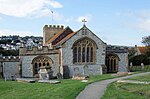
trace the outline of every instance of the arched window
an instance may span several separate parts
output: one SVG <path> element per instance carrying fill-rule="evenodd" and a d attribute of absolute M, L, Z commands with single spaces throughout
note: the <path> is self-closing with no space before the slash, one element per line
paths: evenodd
<path fill-rule="evenodd" d="M 88 38 L 84 38 L 79 40 L 73 44 L 73 63 L 77 64 L 75 63 L 83 64 L 81 63 L 85 64 L 84 63 L 86 64 L 91 63 L 95 63 L 96 57 L 95 53 L 96 55 L 96 45 L 94 41 Z"/>
<path fill-rule="evenodd" d="M 118 71 L 118 67 L 119 57 L 115 54 L 109 54 L 106 56 L 106 60 L 107 72 L 117 72 Z"/>

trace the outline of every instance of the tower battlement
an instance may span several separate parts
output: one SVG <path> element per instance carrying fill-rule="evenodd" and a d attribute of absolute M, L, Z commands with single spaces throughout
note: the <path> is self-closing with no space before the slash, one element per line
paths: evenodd
<path fill-rule="evenodd" d="M 58 52 L 58 50 L 55 50 L 51 49 L 47 46 L 43 46 L 40 48 L 36 46 L 35 46 L 30 49 L 23 47 L 22 46 L 19 50 L 19 56 L 28 55 L 35 55 L 48 54 L 57 54 Z"/>
<path fill-rule="evenodd" d="M 46 45 L 47 41 L 51 38 L 58 33 L 59 33 L 64 30 L 64 26 L 60 25 L 45 25 L 43 28 L 43 45 Z"/>
<path fill-rule="evenodd" d="M 42 28 L 45 29 L 59 29 L 63 30 L 64 28 L 64 26 L 60 25 L 62 26 L 58 25 L 46 25 Z"/>

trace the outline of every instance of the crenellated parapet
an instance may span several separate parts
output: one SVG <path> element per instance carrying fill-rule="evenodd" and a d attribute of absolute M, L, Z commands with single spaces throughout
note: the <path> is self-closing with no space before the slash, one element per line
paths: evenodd
<path fill-rule="evenodd" d="M 20 58 L 19 56 L 4 56 L 0 57 L 0 62 L 19 62 Z"/>
<path fill-rule="evenodd" d="M 43 46 L 39 48 L 40 47 L 35 46 L 30 49 L 24 47 L 20 47 L 19 52 L 20 57 L 21 56 L 28 55 L 37 55 L 50 54 L 56 54 L 60 51 L 51 49 L 47 46 Z"/>
<path fill-rule="evenodd" d="M 107 45 L 106 50 L 107 53 L 111 52 L 112 53 L 128 53 L 128 47 L 124 46 L 119 46 Z"/>
<path fill-rule="evenodd" d="M 64 26 L 60 25 L 62 26 L 58 25 L 46 25 L 42 28 L 45 29 L 50 29 L 59 30 L 63 30 L 64 28 Z"/>

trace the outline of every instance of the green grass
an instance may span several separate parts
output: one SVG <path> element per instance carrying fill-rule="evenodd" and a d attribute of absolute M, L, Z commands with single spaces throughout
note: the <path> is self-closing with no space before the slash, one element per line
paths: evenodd
<path fill-rule="evenodd" d="M 116 77 L 115 76 L 111 76 L 111 74 L 103 74 L 105 75 L 90 76 L 88 83 L 84 83 L 78 80 L 65 79 L 61 81 L 62 82 L 58 84 L 54 84 L 36 83 L 24 83 L 13 81 L 8 81 L 0 80 L 0 98 L 3 99 L 29 99 L 27 98 L 34 99 L 73 99 L 84 89 L 86 85 L 93 82 L 102 80 L 112 78 Z"/>
<path fill-rule="evenodd" d="M 144 70 L 142 70 L 141 66 L 132 66 L 130 69 L 130 71 L 134 71 L 138 72 L 136 71 L 145 72 L 150 72 L 150 65 L 145 65 L 144 68 Z"/>
<path fill-rule="evenodd" d="M 115 83 L 110 84 L 107 89 L 105 94 L 103 95 L 102 99 L 110 99 L 111 96 L 111 99 L 150 99 L 150 83 L 149 85 L 137 84 L 131 84 L 123 83 L 119 83 L 113 82 Z M 150 74 L 142 76 L 140 76 L 132 78 L 129 79 L 131 80 L 146 81 L 150 81 Z"/>
<path fill-rule="evenodd" d="M 134 77 L 132 78 L 128 78 L 128 80 L 134 80 L 141 81 L 145 81 L 150 82 L 150 74 L 146 74 L 148 75 Z"/>

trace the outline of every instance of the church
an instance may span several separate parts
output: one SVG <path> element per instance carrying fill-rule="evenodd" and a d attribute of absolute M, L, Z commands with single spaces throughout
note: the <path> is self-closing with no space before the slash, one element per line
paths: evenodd
<path fill-rule="evenodd" d="M 38 78 L 39 76 L 39 69 L 43 67 L 49 67 L 52 72 L 52 75 L 55 76 L 59 73 L 61 73 L 65 79 L 66 78 L 72 77 L 75 75 L 100 75 L 104 73 L 110 73 L 115 72 L 113 73 L 122 72 L 127 72 L 128 70 L 128 48 L 123 46 L 116 46 L 108 45 L 103 41 L 84 24 L 79 30 L 75 31 L 74 31 L 68 26 L 64 28 L 64 26 L 54 25 L 45 25 L 43 28 L 43 46 L 41 47 L 34 47 L 34 46 L 30 49 L 28 49 L 22 45 L 19 50 L 19 55 L 20 59 L 19 60 L 16 64 L 17 64 L 17 69 L 16 67 L 17 73 L 17 77 L 34 77 Z"/>

